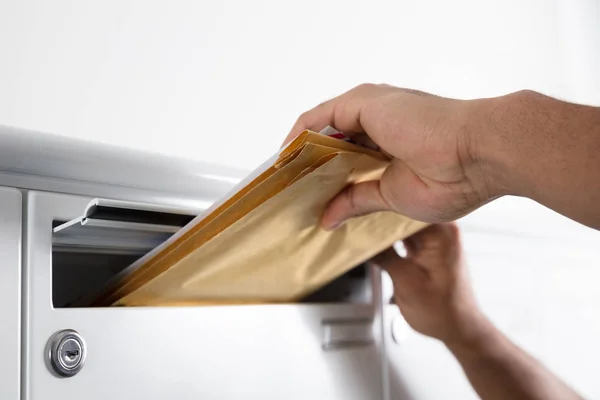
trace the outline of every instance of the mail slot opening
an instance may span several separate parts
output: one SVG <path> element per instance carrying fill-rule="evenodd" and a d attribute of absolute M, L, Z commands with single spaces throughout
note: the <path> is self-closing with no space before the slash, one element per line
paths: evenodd
<path fill-rule="evenodd" d="M 69 252 L 59 248 L 54 248 L 52 254 L 52 295 L 54 308 L 64 308 L 87 305 L 76 301 L 96 291 L 125 268 L 137 260 L 138 255 L 122 254 L 114 254 L 98 252 Z M 299 301 L 303 303 L 371 303 L 371 289 L 368 268 L 364 265 L 360 265 Z"/>
<path fill-rule="evenodd" d="M 177 210 L 166 209 L 105 200 L 95 200 L 86 209 L 82 217 L 69 221 L 54 221 L 52 239 L 52 300 L 55 308 L 88 307 L 95 296 L 100 293 L 110 281 L 139 259 L 168 239 L 186 224 L 194 218 L 193 214 Z M 302 303 L 371 303 L 371 286 L 367 266 L 360 265 L 298 301 Z"/>

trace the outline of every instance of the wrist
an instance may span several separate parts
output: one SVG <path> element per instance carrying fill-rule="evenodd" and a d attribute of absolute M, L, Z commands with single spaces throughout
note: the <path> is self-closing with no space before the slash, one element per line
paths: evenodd
<path fill-rule="evenodd" d="M 468 125 L 466 131 L 469 153 L 474 165 L 486 186 L 487 193 L 490 200 L 505 195 L 524 195 L 520 189 L 523 185 L 519 183 L 519 168 L 516 164 L 520 151 L 518 143 L 521 139 L 520 125 L 521 115 L 528 109 L 527 105 L 540 94 L 525 90 L 498 97 L 478 99 L 469 101 L 468 110 Z"/>
<path fill-rule="evenodd" d="M 444 341 L 444 345 L 454 354 L 483 354 L 487 348 L 493 347 L 496 342 L 500 339 L 501 334 L 493 324 L 486 318 L 482 316 L 476 321 L 472 323 L 459 335 L 453 337 L 452 340 L 448 340 Z"/>

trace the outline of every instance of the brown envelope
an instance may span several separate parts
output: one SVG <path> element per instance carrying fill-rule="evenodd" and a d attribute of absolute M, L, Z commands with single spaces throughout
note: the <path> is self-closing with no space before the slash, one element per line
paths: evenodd
<path fill-rule="evenodd" d="M 427 225 L 390 212 L 377 213 L 351 220 L 337 231 L 328 232 L 319 227 L 319 219 L 327 203 L 342 189 L 350 183 L 379 178 L 390 161 L 381 153 L 316 133 L 306 131 L 286 147 L 271 166 L 197 223 L 178 239 L 163 248 L 138 268 L 112 285 L 95 301 L 93 305 L 176 305 L 219 304 L 293 301 L 311 292 L 403 238 Z"/>

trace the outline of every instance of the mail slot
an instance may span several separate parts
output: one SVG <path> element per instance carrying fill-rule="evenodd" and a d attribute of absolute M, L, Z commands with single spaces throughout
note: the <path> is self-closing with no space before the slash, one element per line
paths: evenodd
<path fill-rule="evenodd" d="M 23 328 L 28 333 L 24 337 L 25 398 L 36 400 L 49 398 L 74 399 L 138 398 L 153 399 L 176 398 L 180 399 L 219 398 L 303 399 L 310 398 L 351 399 L 378 398 L 382 395 L 381 323 L 377 323 L 377 301 L 372 301 L 380 296 L 376 273 L 366 266 L 359 266 L 296 303 L 282 304 L 175 307 L 90 307 L 85 303 L 86 295 L 93 293 L 124 270 L 134 261 L 172 234 L 194 214 L 184 209 L 145 204 L 143 211 L 138 204 L 76 196 L 32 191 L 26 194 L 26 209 Z M 73 341 L 62 356 L 66 365 L 74 364 L 85 350 L 85 364 L 73 376 L 62 376 L 51 371 L 47 359 L 49 346 L 62 332 L 75 332 L 82 341 Z M 112 383 L 98 386 L 98 379 Z"/>
<path fill-rule="evenodd" d="M 88 306 L 107 284 L 124 273 L 134 262 L 167 240 L 196 217 L 191 211 L 160 205 L 153 205 L 106 199 L 93 199 L 85 208 L 77 218 L 67 221 L 54 220 L 52 224 L 52 294 L 53 306 L 59 308 Z M 321 288 L 299 300 L 300 303 L 369 303 L 371 293 L 368 273 L 366 265 L 360 265 Z M 234 245 L 223 251 L 236 251 Z"/>

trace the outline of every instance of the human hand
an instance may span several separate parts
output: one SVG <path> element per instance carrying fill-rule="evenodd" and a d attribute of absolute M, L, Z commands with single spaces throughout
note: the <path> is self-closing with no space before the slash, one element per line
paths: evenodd
<path fill-rule="evenodd" d="M 330 125 L 354 138 L 364 139 L 364 134 L 391 157 L 391 163 L 379 181 L 364 182 L 349 187 L 332 200 L 322 217 L 322 225 L 326 228 L 333 229 L 349 218 L 378 211 L 391 210 L 424 222 L 440 222 L 453 220 L 470 212 L 494 198 L 503 194 L 499 188 L 493 185 L 477 157 L 476 142 L 472 134 L 476 101 L 463 101 L 440 97 L 421 92 L 384 85 L 368 85 L 359 86 L 340 96 L 328 101 L 305 113 L 300 117 L 286 139 L 285 144 L 306 129 L 319 130 Z"/>
<path fill-rule="evenodd" d="M 432 225 L 404 241 L 408 256 L 401 258 L 392 247 L 374 258 L 373 262 L 388 271 L 394 284 L 394 298 L 409 325 L 422 334 L 441 340 L 454 355 L 462 367 L 478 395 L 483 399 L 583 399 L 576 392 L 503 335 L 479 310 L 472 293 L 462 256 L 458 229 L 454 223 Z"/>
<path fill-rule="evenodd" d="M 457 226 L 451 223 L 432 225 L 403 241 L 408 254 L 403 259 L 391 248 L 374 257 L 373 262 L 388 272 L 394 284 L 394 298 L 408 324 L 417 331 L 425 335 L 439 339 L 448 344 L 473 340 L 484 334 L 492 329 L 490 324 L 480 311 L 473 296 L 463 259 Z"/>

